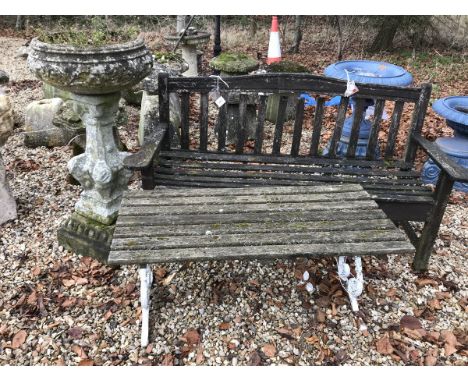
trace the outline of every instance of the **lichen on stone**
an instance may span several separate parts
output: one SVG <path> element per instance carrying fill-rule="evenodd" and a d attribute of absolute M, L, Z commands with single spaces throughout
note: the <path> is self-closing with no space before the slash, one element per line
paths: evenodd
<path fill-rule="evenodd" d="M 224 52 L 210 61 L 210 67 L 214 69 L 219 70 L 226 73 L 233 74 L 244 74 L 248 73 L 253 70 L 257 69 L 259 65 L 257 61 L 251 57 L 243 53 L 229 52 Z"/>
<path fill-rule="evenodd" d="M 277 73 L 309 73 L 309 71 L 306 67 L 301 64 L 291 61 L 285 60 L 281 60 L 283 61 L 271 63 L 268 67 L 268 71 L 270 72 Z"/>

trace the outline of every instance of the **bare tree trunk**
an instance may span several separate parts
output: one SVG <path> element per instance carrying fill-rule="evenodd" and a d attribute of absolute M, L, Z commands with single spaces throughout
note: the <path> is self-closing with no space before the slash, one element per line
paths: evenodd
<path fill-rule="evenodd" d="M 393 49 L 393 40 L 397 32 L 401 16 L 386 16 L 369 50 L 370 52 L 374 52 L 387 51 Z"/>
<path fill-rule="evenodd" d="M 257 26 L 257 21 L 256 16 L 252 15 L 251 17 L 250 15 L 250 23 L 249 34 L 252 38 L 256 36 L 257 30 L 258 24 Z"/>
<path fill-rule="evenodd" d="M 179 32 L 183 29 L 185 28 L 186 22 L 186 16 L 184 15 L 178 15 L 176 20 L 176 28 L 177 32 Z"/>
<path fill-rule="evenodd" d="M 293 53 L 299 53 L 300 44 L 302 40 L 302 16 L 298 15 L 295 16 L 294 37 L 294 43 L 288 52 Z"/>
<path fill-rule="evenodd" d="M 15 29 L 18 30 L 22 30 L 24 25 L 23 20 L 21 15 L 17 15 L 16 18 L 16 22 Z"/>
<path fill-rule="evenodd" d="M 338 35 L 338 42 L 337 57 L 338 61 L 341 61 L 343 56 L 343 35 L 339 16 L 334 16 L 336 24 Z"/>

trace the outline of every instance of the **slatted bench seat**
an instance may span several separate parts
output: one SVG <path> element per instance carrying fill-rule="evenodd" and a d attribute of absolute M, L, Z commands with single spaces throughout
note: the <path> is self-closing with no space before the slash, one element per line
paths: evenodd
<path fill-rule="evenodd" d="M 128 192 L 124 195 L 112 242 L 109 263 L 114 265 L 141 264 L 141 298 L 143 315 L 142 336 L 142 346 L 148 343 L 149 291 L 152 280 L 152 273 L 147 265 L 153 263 L 164 263 L 190 261 L 229 260 L 239 259 L 244 260 L 262 259 L 269 260 L 302 257 L 316 258 L 322 256 L 353 257 L 409 253 L 414 253 L 414 248 L 405 236 L 379 208 L 377 204 L 359 184 L 318 186 L 225 188 L 218 189 L 210 188 L 176 190 L 162 187 L 149 191 Z M 362 272 L 355 280 L 360 283 L 358 290 L 349 292 L 353 307 L 357 309 L 356 299 L 362 290 Z M 347 282 L 347 274 L 342 281 Z"/>

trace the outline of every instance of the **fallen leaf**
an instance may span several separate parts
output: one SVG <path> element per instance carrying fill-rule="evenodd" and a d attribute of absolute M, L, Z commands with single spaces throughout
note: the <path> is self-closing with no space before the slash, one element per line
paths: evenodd
<path fill-rule="evenodd" d="M 326 321 L 326 317 L 325 313 L 321 310 L 317 310 L 316 317 L 317 321 L 321 323 L 324 323 Z"/>
<path fill-rule="evenodd" d="M 88 359 L 84 359 L 79 362 L 78 366 L 94 366 L 94 362 L 92 360 Z"/>
<path fill-rule="evenodd" d="M 10 346 L 14 349 L 15 349 L 19 348 L 25 341 L 27 336 L 27 334 L 25 330 L 19 330 L 14 336 L 12 340 L 12 345 Z"/>
<path fill-rule="evenodd" d="M 77 354 L 78 356 L 79 357 L 83 359 L 87 358 L 87 356 L 84 350 L 78 345 L 74 344 L 73 346 L 72 344 L 71 350 Z"/>
<path fill-rule="evenodd" d="M 289 328 L 283 327 L 276 330 L 278 334 L 283 337 L 288 339 L 293 340 L 295 339 L 293 330 Z"/>
<path fill-rule="evenodd" d="M 424 363 L 425 366 L 435 366 L 437 363 L 437 358 L 433 356 L 429 355 L 428 354 L 425 358 Z"/>
<path fill-rule="evenodd" d="M 75 280 L 76 285 L 84 285 L 88 283 L 88 279 L 79 277 L 74 277 L 74 282 Z"/>
<path fill-rule="evenodd" d="M 457 350 L 455 346 L 451 344 L 447 343 L 445 343 L 444 346 L 445 356 L 447 356 L 447 357 L 457 352 Z"/>
<path fill-rule="evenodd" d="M 430 342 L 438 342 L 440 337 L 440 333 L 439 332 L 431 331 L 429 332 L 427 332 L 425 336 L 425 339 Z"/>
<path fill-rule="evenodd" d="M 202 364 L 205 358 L 204 359 L 203 351 L 204 349 L 203 345 L 200 345 L 198 348 L 196 357 L 196 361 L 195 361 L 197 365 L 198 365 Z"/>
<path fill-rule="evenodd" d="M 402 332 L 412 339 L 420 340 L 421 339 L 425 336 L 426 332 L 425 330 L 421 328 L 419 329 L 411 329 L 406 327 L 402 327 Z"/>
<path fill-rule="evenodd" d="M 305 338 L 305 340 L 308 344 L 315 345 L 313 344 L 318 344 L 320 343 L 320 339 L 317 336 L 313 335 L 312 336 Z"/>
<path fill-rule="evenodd" d="M 260 356 L 257 351 L 256 352 L 255 350 L 251 352 L 249 357 L 249 361 L 248 365 L 253 366 L 258 366 L 262 364 L 262 361 Z"/>
<path fill-rule="evenodd" d="M 112 315 L 113 314 L 111 310 L 108 310 L 104 315 L 103 317 L 106 322 Z"/>
<path fill-rule="evenodd" d="M 173 366 L 174 356 L 171 354 L 165 354 L 162 361 L 161 365 L 166 366 Z"/>
<path fill-rule="evenodd" d="M 379 353 L 383 355 L 389 355 L 393 353 L 394 349 L 390 342 L 388 335 L 389 334 L 385 334 L 384 336 L 379 339 L 376 343 L 376 348 Z"/>
<path fill-rule="evenodd" d="M 200 335 L 197 330 L 195 330 L 193 329 L 186 332 L 184 336 L 182 338 L 187 344 L 191 345 L 195 345 L 199 343 L 200 341 Z"/>
<path fill-rule="evenodd" d="M 175 276 L 177 272 L 175 272 L 171 274 L 165 278 L 162 282 L 163 285 L 165 286 L 169 285 L 172 280 Z"/>
<path fill-rule="evenodd" d="M 37 265 L 34 269 L 33 267 L 32 273 L 34 276 L 38 276 L 41 272 L 41 270 Z"/>
<path fill-rule="evenodd" d="M 421 321 L 420 323 L 419 319 L 413 316 L 407 315 L 405 315 L 401 318 L 400 323 L 400 327 L 406 327 L 410 329 L 418 329 L 422 328 Z"/>
<path fill-rule="evenodd" d="M 452 297 L 452 294 L 449 292 L 436 292 L 435 297 L 440 300 L 448 299 Z"/>
<path fill-rule="evenodd" d="M 431 285 L 437 287 L 438 285 L 438 284 L 435 280 L 427 278 L 418 278 L 415 282 L 419 288 L 421 288 L 427 285 Z"/>
<path fill-rule="evenodd" d="M 31 305 L 36 305 L 37 301 L 37 293 L 35 289 L 30 295 L 27 300 L 27 303 Z"/>
<path fill-rule="evenodd" d="M 276 347 L 272 344 L 267 344 L 263 346 L 262 349 L 263 352 L 267 357 L 272 358 L 276 355 Z"/>
<path fill-rule="evenodd" d="M 68 335 L 74 339 L 79 339 L 81 338 L 83 333 L 83 329 L 80 327 L 73 327 L 68 330 Z"/>
<path fill-rule="evenodd" d="M 439 310 L 442 309 L 442 305 L 441 307 L 440 302 L 438 299 L 432 299 L 428 301 L 427 304 L 429 307 L 435 310 Z"/>
<path fill-rule="evenodd" d="M 62 282 L 64 286 L 69 287 L 75 284 L 75 281 L 72 279 L 63 279 Z"/>
<path fill-rule="evenodd" d="M 219 329 L 222 330 L 226 330 L 230 328 L 231 324 L 228 322 L 223 322 L 219 325 Z"/>

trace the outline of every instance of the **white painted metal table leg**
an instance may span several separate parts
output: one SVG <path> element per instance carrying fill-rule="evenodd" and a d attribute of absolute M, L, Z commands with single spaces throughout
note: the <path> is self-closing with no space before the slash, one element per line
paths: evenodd
<path fill-rule="evenodd" d="M 357 256 L 354 257 L 355 269 L 356 276 L 352 276 L 349 264 L 345 262 L 347 258 L 346 256 L 340 256 L 337 263 L 339 277 L 344 289 L 345 289 L 348 294 L 351 304 L 352 310 L 356 312 L 359 310 L 357 299 L 362 294 L 364 281 L 363 277 L 361 257 Z"/>
<path fill-rule="evenodd" d="M 149 328 L 149 321 L 150 299 L 150 294 L 153 277 L 152 271 L 149 265 L 145 265 L 140 267 L 139 271 L 140 281 L 140 298 L 142 313 L 141 345 L 143 347 L 148 346 Z"/>

